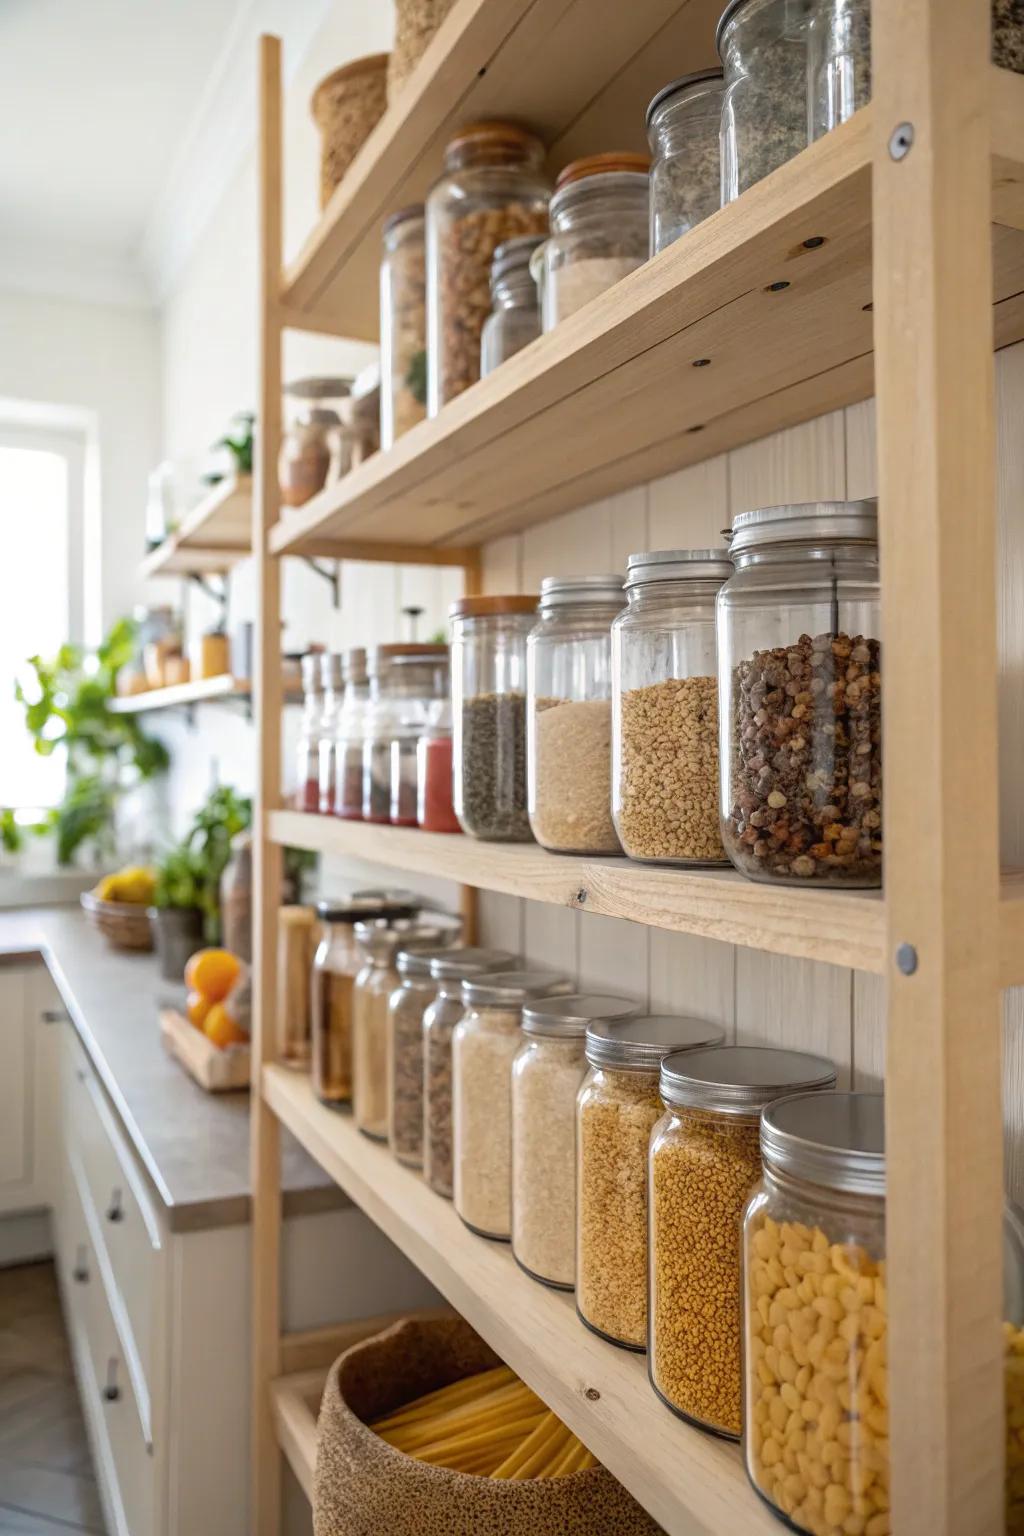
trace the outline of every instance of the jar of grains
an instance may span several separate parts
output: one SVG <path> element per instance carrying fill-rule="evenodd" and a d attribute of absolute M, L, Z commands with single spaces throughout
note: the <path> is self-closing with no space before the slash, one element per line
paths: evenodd
<path fill-rule="evenodd" d="M 475 383 L 480 375 L 481 331 L 491 308 L 490 274 L 493 255 L 500 244 L 519 235 L 547 233 L 550 184 L 544 170 L 544 148 L 537 137 L 512 123 L 491 120 L 467 126 L 446 146 L 443 176 L 431 190 L 426 207 L 428 296 L 427 319 L 428 353 L 428 415 L 435 416 L 444 404 Z"/>
<path fill-rule="evenodd" d="M 725 88 L 721 128 L 721 198 L 723 205 L 802 151 L 809 142 L 807 94 L 809 0 L 729 0 L 717 26 L 717 48 L 724 67 Z"/>
<path fill-rule="evenodd" d="M 336 718 L 334 750 L 334 794 L 333 813 L 345 819 L 362 820 L 363 748 L 369 691 L 366 652 L 363 648 L 353 648 L 343 652 L 344 695 Z"/>
<path fill-rule="evenodd" d="M 521 1041 L 521 1014 L 524 1004 L 534 998 L 567 995 L 572 989 L 569 980 L 548 971 L 499 972 L 464 980 L 462 992 L 464 1011 L 452 1037 L 454 1198 L 457 1213 L 468 1227 L 482 1236 L 505 1242 L 511 1238 L 511 1067 Z"/>
<path fill-rule="evenodd" d="M 426 273 L 424 209 L 421 203 L 398 211 L 385 220 L 382 233 L 383 249 L 380 278 L 381 389 L 380 432 L 382 450 L 386 450 L 405 432 L 426 416 Z"/>
<path fill-rule="evenodd" d="M 526 235 L 504 242 L 495 250 L 490 277 L 492 309 L 483 326 L 481 341 L 481 377 L 485 377 L 497 367 L 541 334 L 541 325 L 538 289 L 531 272 L 531 256 L 544 239 L 542 235 Z"/>
<path fill-rule="evenodd" d="M 658 1083 L 661 1059 L 674 1051 L 718 1045 L 725 1037 L 721 1027 L 694 1019 L 657 1015 L 612 1022 L 598 1021 L 587 1028 L 585 1049 L 589 1070 L 578 1095 L 576 1124 L 577 1192 L 576 1301 L 579 1317 L 593 1331 L 615 1343 L 642 1353 L 646 1346 L 648 1269 L 647 1254 L 648 1143 L 652 1129 L 662 1112 Z"/>
<path fill-rule="evenodd" d="M 528 696 L 528 801 L 531 830 L 542 845 L 559 852 L 618 854 L 621 850 L 611 811 L 611 745 L 612 725 L 611 624 L 624 605 L 622 577 L 610 575 L 578 578 L 547 577 L 542 582 L 538 621 L 529 636 L 527 658 Z"/>
<path fill-rule="evenodd" d="M 318 812 L 320 807 L 319 766 L 319 748 L 323 702 L 321 687 L 321 652 L 310 652 L 302 656 L 300 665 L 303 703 L 296 750 L 296 771 L 294 801 L 296 809 L 307 812 Z"/>
<path fill-rule="evenodd" d="M 338 719 L 344 696 L 343 657 L 336 653 L 323 653 L 320 659 L 320 678 L 322 705 L 319 728 L 318 755 L 319 811 L 325 814 L 332 813 L 335 801 L 336 744 Z"/>
<path fill-rule="evenodd" d="M 648 1334 L 649 1372 L 654 1389 L 671 1408 L 702 1427 L 736 1438 L 741 1428 L 741 1332 L 740 1235 L 744 1205 L 760 1178 L 759 1119 L 761 1108 L 781 1095 L 802 1089 L 833 1087 L 836 1073 L 830 1061 L 798 1052 L 754 1047 L 732 1047 L 669 1056 L 662 1062 L 660 1086 L 666 1112 L 654 1128 L 650 1143 L 650 1312 Z"/>
<path fill-rule="evenodd" d="M 431 961 L 456 943 L 461 933 L 461 922 L 453 917 L 445 924 L 438 919 L 432 935 L 418 934 L 397 955 L 398 984 L 388 1000 L 387 1032 L 388 1140 L 391 1151 L 401 1163 L 418 1168 L 422 1166 L 424 1123 L 424 1067 L 423 1018 L 426 1009 L 436 998 L 437 984 L 431 975 Z"/>
<path fill-rule="evenodd" d="M 879 574 L 875 502 L 818 503 L 751 510 L 734 518 L 730 549 L 737 570 L 719 595 L 717 616 L 721 729 L 720 791 L 723 841 L 729 857 L 741 872 L 766 881 L 869 887 L 882 883 L 882 779 Z"/>
<path fill-rule="evenodd" d="M 537 598 L 525 595 L 465 597 L 451 607 L 454 792 L 454 809 L 464 832 L 489 841 L 531 841 L 527 808 L 526 731 L 526 641 L 536 617 Z"/>
<path fill-rule="evenodd" d="M 646 124 L 652 155 L 650 178 L 650 254 L 656 254 L 721 207 L 720 131 L 724 75 L 719 67 L 688 74 L 660 89 L 647 109 Z"/>
<path fill-rule="evenodd" d="M 518 957 L 506 951 L 466 947 L 448 950 L 431 958 L 431 975 L 436 987 L 436 995 L 423 1014 L 424 1123 L 423 1174 L 430 1187 L 445 1198 L 453 1198 L 452 1034 L 463 1013 L 462 982 L 469 977 L 509 969 L 518 963 Z"/>
<path fill-rule="evenodd" d="M 625 852 L 638 860 L 699 866 L 727 862 L 720 835 L 717 799 L 719 734 L 716 665 L 715 602 L 721 586 L 733 569 L 725 549 L 667 551 L 629 556 L 626 583 L 628 606 L 612 626 L 613 703 L 612 789 L 614 820 Z"/>
<path fill-rule="evenodd" d="M 399 643 L 376 646 L 366 653 L 370 695 L 365 707 L 362 752 L 362 820 L 384 824 L 391 820 L 392 788 L 392 741 L 401 736 L 407 751 L 411 742 L 413 769 L 415 762 L 415 743 L 420 723 L 424 719 L 429 702 L 447 687 L 448 648 L 444 645 Z"/>
<path fill-rule="evenodd" d="M 645 262 L 649 253 L 649 161 L 646 156 L 630 153 L 609 153 L 590 156 L 570 163 L 560 172 L 550 207 L 551 237 L 545 244 L 539 283 L 543 328 L 546 333 Z"/>
<path fill-rule="evenodd" d="M 744 1294 L 744 1449 L 747 1472 L 756 1490 L 797 1530 L 820 1536 L 844 1536 L 855 1527 L 869 1536 L 891 1536 L 885 1230 L 885 1154 L 883 1099 L 879 1093 L 799 1094 L 766 1107 L 760 1123 L 764 1179 L 749 1202 L 743 1226 Z"/>
<path fill-rule="evenodd" d="M 523 1040 L 512 1066 L 512 1250 L 519 1265 L 534 1278 L 559 1289 L 573 1290 L 575 1277 L 576 1179 L 575 1132 L 576 1100 L 586 1071 L 585 1040 L 587 1026 L 596 1020 L 622 1020 L 640 1013 L 640 1005 L 619 997 L 581 994 L 533 1001 L 522 1010 Z"/>

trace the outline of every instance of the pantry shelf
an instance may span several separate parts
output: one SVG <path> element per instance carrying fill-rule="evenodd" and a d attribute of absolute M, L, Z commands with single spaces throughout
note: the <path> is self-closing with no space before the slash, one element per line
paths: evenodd
<path fill-rule="evenodd" d="M 225 572 L 251 553 L 251 542 L 253 481 L 250 475 L 233 475 L 218 483 L 185 519 L 179 528 L 146 556 L 139 571 L 143 578 L 167 575 L 183 575 Z"/>
<path fill-rule="evenodd" d="M 327 1372 L 322 1368 L 282 1377 L 270 1386 L 271 1408 L 278 1442 L 307 1498 L 312 1502 L 316 1447 L 317 1420 Z"/>

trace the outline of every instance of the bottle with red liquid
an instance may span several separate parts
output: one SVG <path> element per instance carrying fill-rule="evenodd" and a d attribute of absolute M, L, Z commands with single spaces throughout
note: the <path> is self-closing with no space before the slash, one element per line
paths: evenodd
<path fill-rule="evenodd" d="M 417 824 L 421 829 L 436 832 L 461 832 L 461 827 L 455 815 L 453 803 L 453 767 L 451 709 L 450 700 L 441 700 L 431 707 L 428 721 L 417 742 Z"/>
<path fill-rule="evenodd" d="M 301 658 L 301 677 L 303 693 L 303 710 L 296 753 L 295 807 L 301 811 L 315 813 L 320 809 L 319 747 L 323 702 L 321 687 L 321 668 L 322 652 L 310 651 Z"/>

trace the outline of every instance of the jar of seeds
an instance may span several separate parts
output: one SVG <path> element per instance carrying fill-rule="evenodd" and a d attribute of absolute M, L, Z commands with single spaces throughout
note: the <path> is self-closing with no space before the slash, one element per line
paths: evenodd
<path fill-rule="evenodd" d="M 391 819 L 392 795 L 392 743 L 399 738 L 405 743 L 407 765 L 410 751 L 414 787 L 415 781 L 415 743 L 431 700 L 442 696 L 447 688 L 448 647 L 434 644 L 388 644 L 375 647 L 366 654 L 370 696 L 365 707 L 362 752 L 362 820 L 387 824 Z"/>
<path fill-rule="evenodd" d="M 669 1056 L 662 1062 L 660 1085 L 666 1112 L 654 1128 L 650 1143 L 650 1302 L 648 1360 L 651 1383 L 670 1408 L 700 1426 L 737 1439 L 741 1428 L 741 1232 L 744 1206 L 760 1179 L 759 1120 L 762 1107 L 787 1093 L 834 1087 L 836 1070 L 828 1060 L 798 1052 L 752 1047 L 732 1047 Z"/>
<path fill-rule="evenodd" d="M 735 867 L 757 880 L 867 888 L 880 885 L 882 872 L 881 658 L 877 510 L 875 502 L 822 502 L 760 509 L 736 516 L 729 545 L 736 572 L 723 587 L 718 600 L 719 703 L 722 717 L 720 783 L 722 839 Z"/>
<path fill-rule="evenodd" d="M 451 918 L 446 925 L 436 923 L 431 933 L 426 928 L 411 936 L 409 946 L 400 950 L 396 959 L 398 984 L 388 1000 L 387 1025 L 388 1141 L 393 1156 L 408 1166 L 420 1168 L 423 1160 L 424 1086 L 423 1018 L 426 1009 L 436 998 L 436 983 L 431 976 L 431 960 L 447 951 L 446 936 L 452 944 L 457 942 L 461 929 L 460 920 Z"/>
<path fill-rule="evenodd" d="M 647 111 L 647 132 L 652 154 L 650 177 L 650 254 L 656 254 L 721 207 L 720 135 L 724 78 L 720 67 L 688 74 L 662 88 L 652 100 Z"/>
<path fill-rule="evenodd" d="M 717 799 L 719 734 L 716 665 L 715 604 L 719 589 L 733 569 L 725 549 L 663 551 L 629 556 L 626 583 L 627 606 L 612 626 L 613 707 L 612 798 L 614 820 L 625 853 L 641 861 L 698 866 L 727 862 L 720 835 Z"/>
<path fill-rule="evenodd" d="M 615 1021 L 594 1021 L 586 1031 L 585 1052 L 589 1070 L 578 1095 L 576 1125 L 577 1189 L 576 1300 L 579 1317 L 593 1331 L 616 1344 L 642 1353 L 646 1347 L 648 1266 L 647 1175 L 649 1136 L 663 1109 L 658 1090 L 661 1060 L 674 1051 L 719 1045 L 725 1032 L 716 1025 L 693 1019 L 658 1015 Z"/>
<path fill-rule="evenodd" d="M 424 418 L 426 411 L 426 270 L 424 210 L 422 203 L 397 211 L 385 221 L 382 234 L 383 250 L 380 279 L 381 387 L 380 424 L 381 449 L 388 450 L 395 440 Z"/>
<path fill-rule="evenodd" d="M 497 367 L 541 334 L 541 321 L 537 286 L 531 273 L 531 257 L 544 238 L 539 235 L 526 235 L 502 243 L 495 252 L 491 270 L 492 309 L 484 324 L 481 340 L 481 377 L 485 377 Z"/>
<path fill-rule="evenodd" d="M 537 598 L 525 595 L 465 597 L 451 607 L 454 799 L 454 810 L 464 831 L 483 840 L 530 841 L 531 835 L 527 811 L 526 682 L 526 645 L 536 614 Z"/>
<path fill-rule="evenodd" d="M 550 207 L 551 235 L 538 259 L 542 320 L 545 333 L 648 260 L 649 250 L 649 159 L 634 153 L 610 153 L 590 156 L 570 163 L 560 172 Z"/>
<path fill-rule="evenodd" d="M 729 0 L 717 26 L 717 48 L 724 67 L 725 88 L 721 128 L 721 200 L 724 205 L 800 152 L 809 142 L 807 91 L 809 0 Z"/>

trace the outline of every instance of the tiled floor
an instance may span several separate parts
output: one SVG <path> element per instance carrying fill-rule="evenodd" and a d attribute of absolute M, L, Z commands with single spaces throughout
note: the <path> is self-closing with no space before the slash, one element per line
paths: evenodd
<path fill-rule="evenodd" d="M 51 1264 L 39 1264 L 0 1271 L 0 1536 L 64 1536 L 76 1532 L 103 1533 L 105 1528 L 62 1318 L 55 1275 Z"/>

